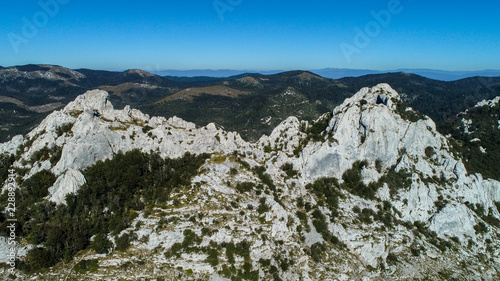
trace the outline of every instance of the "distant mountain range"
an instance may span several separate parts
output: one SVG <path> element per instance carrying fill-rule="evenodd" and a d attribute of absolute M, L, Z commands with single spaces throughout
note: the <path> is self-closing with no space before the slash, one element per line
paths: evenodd
<path fill-rule="evenodd" d="M 500 70 L 463 71 L 450 71 L 430 69 L 401 69 L 386 71 L 363 69 L 331 68 L 326 68 L 320 69 L 309 70 L 309 71 L 326 78 L 337 79 L 348 77 L 358 77 L 371 74 L 394 73 L 401 72 L 405 72 L 419 75 L 427 78 L 444 81 L 452 81 L 476 76 L 491 77 L 496 77 L 500 76 Z M 198 70 L 170 70 L 150 71 L 153 73 L 160 76 L 193 77 L 227 77 L 250 73 L 256 73 L 268 75 L 286 72 L 283 70 L 269 70 L 265 71 L 249 70 L 235 70 L 225 69 L 219 70 L 202 69 Z"/>
<path fill-rule="evenodd" d="M 351 96 L 363 87 L 371 87 L 381 83 L 389 83 L 401 96 L 404 102 L 440 123 L 473 106 L 482 99 L 493 99 L 500 94 L 500 77 L 474 77 L 451 81 L 440 81 L 405 72 L 385 73 L 335 79 L 328 79 L 312 72 L 300 70 L 268 74 L 241 74 L 224 78 L 210 77 L 186 77 L 189 73 L 183 72 L 184 77 L 156 75 L 142 70 L 133 69 L 120 72 L 85 69 L 69 69 L 61 66 L 47 65 L 26 65 L 0 69 L 0 142 L 6 141 L 18 134 L 25 134 L 36 126 L 55 109 L 60 109 L 78 96 L 89 90 L 100 89 L 110 93 L 109 99 L 118 109 L 128 105 L 152 116 L 178 117 L 201 126 L 213 122 L 229 131 L 238 131 L 245 140 L 256 140 L 263 134 L 267 134 L 282 121 L 292 115 L 302 120 L 314 120 L 326 112 L 330 112 L 347 98 Z M 342 76 L 355 76 L 363 74 L 344 71 Z M 218 72 L 220 76 L 233 74 L 229 72 Z M 330 76 L 335 74 L 335 70 L 330 70 Z"/>

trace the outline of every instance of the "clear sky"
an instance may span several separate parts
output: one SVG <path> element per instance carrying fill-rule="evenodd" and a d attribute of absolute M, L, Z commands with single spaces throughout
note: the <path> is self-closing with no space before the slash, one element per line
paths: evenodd
<path fill-rule="evenodd" d="M 85 68 L 119 70 L 134 68 L 150 70 L 175 69 L 181 70 L 195 69 L 278 70 L 334 68 L 346 68 L 388 70 L 402 68 L 427 68 L 449 70 L 469 70 L 500 69 L 500 1 L 453 1 L 405 0 L 338 1 L 226 0 L 141 1 L 49 0 L 34 1 L 18 0 L 4 0 L 0 13 L 0 65 L 7 66 L 35 63 L 56 64 L 72 68 Z"/>

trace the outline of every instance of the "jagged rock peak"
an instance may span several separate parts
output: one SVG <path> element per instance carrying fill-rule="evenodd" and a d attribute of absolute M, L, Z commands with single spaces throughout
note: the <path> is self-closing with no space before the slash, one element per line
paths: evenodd
<path fill-rule="evenodd" d="M 84 112 L 99 116 L 109 121 L 129 122 L 138 121 L 145 123 L 149 122 L 150 118 L 149 116 L 136 109 L 131 109 L 128 105 L 123 108 L 123 110 L 115 110 L 112 104 L 108 99 L 108 92 L 100 90 L 91 90 L 77 97 L 74 101 L 69 103 L 63 110 L 64 113 L 69 114 L 78 114 Z"/>
<path fill-rule="evenodd" d="M 346 99 L 342 104 L 334 110 L 334 114 L 341 112 L 348 107 L 350 107 L 356 104 L 361 105 L 366 104 L 364 103 L 375 105 L 381 104 L 385 105 L 391 109 L 397 108 L 394 102 L 402 100 L 399 95 L 390 85 L 385 83 L 381 83 L 371 88 L 367 87 L 363 88 L 350 98 Z"/>
<path fill-rule="evenodd" d="M 101 112 L 105 110 L 113 110 L 113 105 L 108 100 L 108 94 L 106 91 L 98 90 L 91 90 L 79 96 L 73 101 L 66 106 L 63 111 L 67 113 L 67 112 L 78 111 L 92 111 Z"/>

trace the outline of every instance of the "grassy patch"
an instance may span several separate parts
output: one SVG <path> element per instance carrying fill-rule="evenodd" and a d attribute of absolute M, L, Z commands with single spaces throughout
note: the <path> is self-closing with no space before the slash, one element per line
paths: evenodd
<path fill-rule="evenodd" d="M 127 127 L 117 126 L 111 126 L 108 128 L 112 131 L 126 131 L 128 128 Z"/>
<path fill-rule="evenodd" d="M 220 164 L 226 161 L 227 160 L 227 156 L 225 155 L 218 154 L 214 154 L 211 158 L 211 162 L 216 164 Z"/>

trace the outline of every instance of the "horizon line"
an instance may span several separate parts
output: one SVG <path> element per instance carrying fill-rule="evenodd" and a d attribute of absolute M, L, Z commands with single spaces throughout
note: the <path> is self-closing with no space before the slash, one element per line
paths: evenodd
<path fill-rule="evenodd" d="M 254 72 L 278 72 L 301 71 L 328 70 L 343 70 L 366 71 L 392 72 L 408 70 L 442 71 L 445 72 L 472 72 L 495 71 L 500 71 L 500 68 L 496 69 L 492 69 L 488 68 L 487 69 L 465 70 L 450 70 L 434 68 L 408 68 L 384 69 L 358 68 L 338 68 L 334 67 L 312 68 L 268 69 L 243 69 L 221 68 L 203 68 L 181 69 L 170 68 L 154 70 L 143 68 L 139 68 L 135 67 L 122 69 L 104 69 L 100 68 L 78 67 L 69 67 L 62 65 L 57 64 L 39 63 L 27 63 L 29 64 L 24 64 L 4 66 L 0 65 L 0 67 L 5 68 L 9 68 L 32 65 L 43 66 L 43 65 L 52 66 L 57 66 L 66 68 L 74 70 L 83 69 L 98 70 L 114 72 L 121 72 L 129 70 L 136 70 L 136 69 L 148 72 L 175 71 L 238 71 L 245 72 L 249 71 Z"/>

